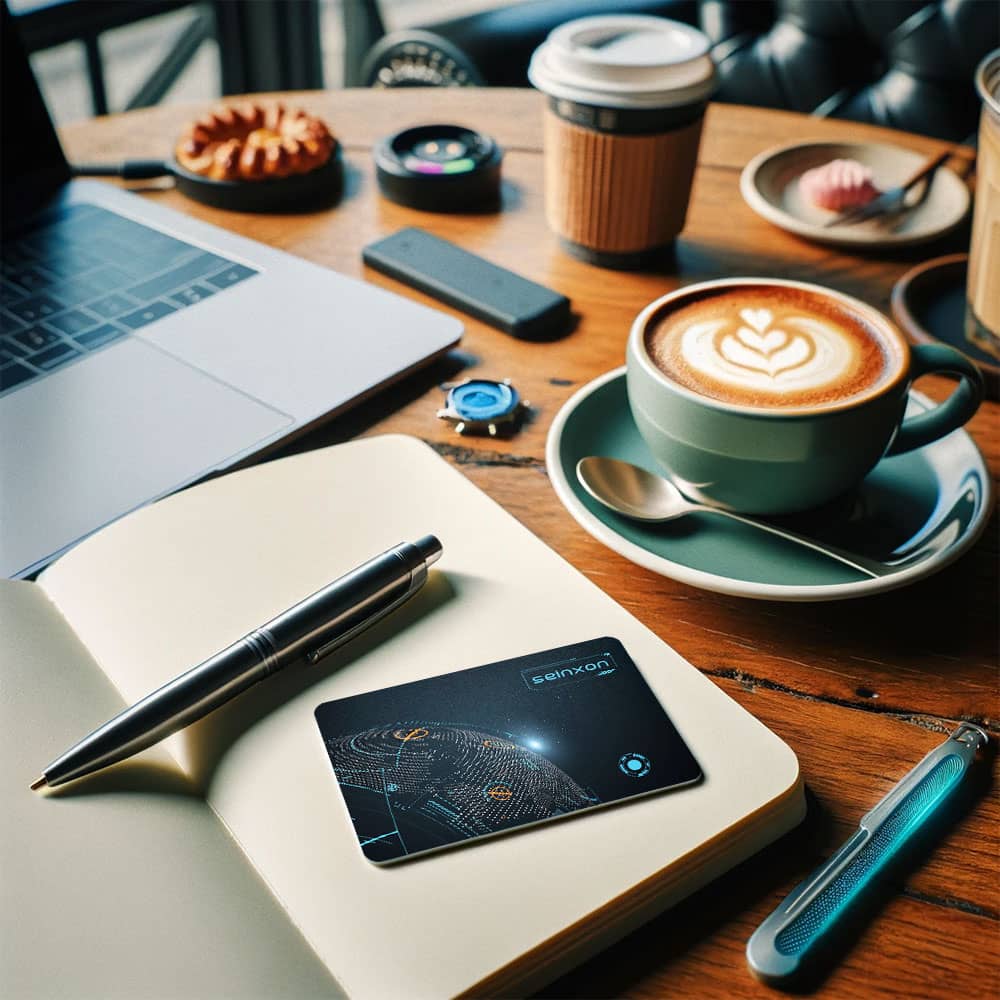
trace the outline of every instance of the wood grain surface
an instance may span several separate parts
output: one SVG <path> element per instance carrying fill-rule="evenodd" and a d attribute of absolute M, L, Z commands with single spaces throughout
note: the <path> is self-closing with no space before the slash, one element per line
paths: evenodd
<path fill-rule="evenodd" d="M 421 437 L 792 746 L 799 757 L 810 798 L 810 816 L 798 830 L 544 991 L 551 997 L 765 997 L 772 993 L 748 974 L 743 951 L 750 932 L 790 889 L 847 837 L 863 814 L 962 718 L 998 734 L 998 560 L 996 515 L 973 550 L 943 572 L 903 590 L 860 601 L 807 605 L 752 601 L 700 591 L 638 568 L 584 534 L 557 500 L 545 473 L 544 446 L 551 420 L 565 400 L 585 382 L 622 363 L 631 318 L 652 298 L 697 279 L 738 275 L 781 276 L 815 281 L 863 299 L 887 312 L 892 283 L 918 261 L 968 248 L 969 226 L 933 245 L 888 253 L 845 253 L 804 242 L 757 218 L 740 198 L 738 180 L 743 164 L 766 147 L 795 140 L 873 139 L 931 153 L 942 147 L 934 140 L 867 126 L 734 106 L 713 106 L 708 113 L 687 225 L 672 260 L 657 273 L 625 274 L 593 268 L 564 254 L 545 226 L 542 202 L 542 101 L 528 91 L 406 90 L 390 92 L 346 91 L 288 97 L 325 118 L 346 146 L 347 182 L 342 204 L 327 212 L 280 216 L 238 215 L 192 203 L 165 184 L 147 182 L 139 187 L 150 199 L 433 305 L 431 300 L 361 266 L 360 247 L 405 225 L 418 225 L 570 296 L 579 323 L 568 337 L 550 344 L 523 343 L 467 317 L 461 350 L 285 449 L 313 448 L 361 435 L 400 432 Z M 998 916 L 1000 818 L 992 763 L 983 767 L 961 822 L 945 832 L 887 887 L 875 912 L 858 923 L 840 960 L 816 990 L 826 997 L 939 997 L 1000 995 L 1000 926 Z M 491 132 L 506 149 L 501 214 L 433 215 L 397 206 L 379 198 L 369 154 L 373 141 L 400 127 L 431 121 L 458 122 Z M 459 437 L 434 415 L 443 398 L 438 384 L 460 372 L 513 380 L 533 406 L 530 422 L 510 441 Z M 68 156 L 78 162 L 168 155 L 182 124 L 201 109 L 166 107 L 80 124 L 62 132 Z M 986 403 L 968 427 L 995 478 L 1000 467 L 1000 404 Z M 919 388 L 938 400 L 951 388 L 943 378 L 926 378 Z"/>

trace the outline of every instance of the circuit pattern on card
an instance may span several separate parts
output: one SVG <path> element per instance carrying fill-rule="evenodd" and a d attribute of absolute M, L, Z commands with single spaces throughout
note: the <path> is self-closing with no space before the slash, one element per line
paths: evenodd
<path fill-rule="evenodd" d="M 601 801 L 591 789 L 583 787 L 538 751 L 515 741 L 509 734 L 488 732 L 459 724 L 407 720 L 326 741 L 327 749 L 366 856 L 377 862 L 428 849 L 429 844 L 442 844 L 486 835 L 592 807 Z"/>

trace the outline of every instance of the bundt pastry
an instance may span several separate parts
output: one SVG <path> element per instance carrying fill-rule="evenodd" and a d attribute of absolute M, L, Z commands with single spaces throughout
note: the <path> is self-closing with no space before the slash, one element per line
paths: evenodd
<path fill-rule="evenodd" d="M 336 141 L 323 121 L 300 109 L 290 110 L 280 104 L 265 108 L 253 103 L 239 106 L 223 106 L 191 124 L 180 137 L 175 149 L 176 160 L 186 170 L 211 179 L 233 181 L 261 181 L 307 173 L 327 163 L 335 149 Z"/>

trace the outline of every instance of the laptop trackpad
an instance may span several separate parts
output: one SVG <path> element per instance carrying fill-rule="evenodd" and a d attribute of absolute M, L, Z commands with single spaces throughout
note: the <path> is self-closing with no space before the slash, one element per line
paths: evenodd
<path fill-rule="evenodd" d="M 0 399 L 0 576 L 14 576 L 90 531 L 140 505 L 226 465 L 292 422 L 291 418 L 136 339 L 130 339 Z"/>

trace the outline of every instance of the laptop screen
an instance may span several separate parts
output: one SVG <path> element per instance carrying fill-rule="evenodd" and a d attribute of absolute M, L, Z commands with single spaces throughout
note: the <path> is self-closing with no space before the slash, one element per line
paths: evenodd
<path fill-rule="evenodd" d="M 2 73 L 0 119 L 2 160 L 0 164 L 0 187 L 2 191 L 2 212 L 0 219 L 3 231 L 8 231 L 70 177 L 70 172 L 46 107 L 20 42 L 15 20 L 4 1 L 0 0 L 0 43 L 2 47 Z"/>

